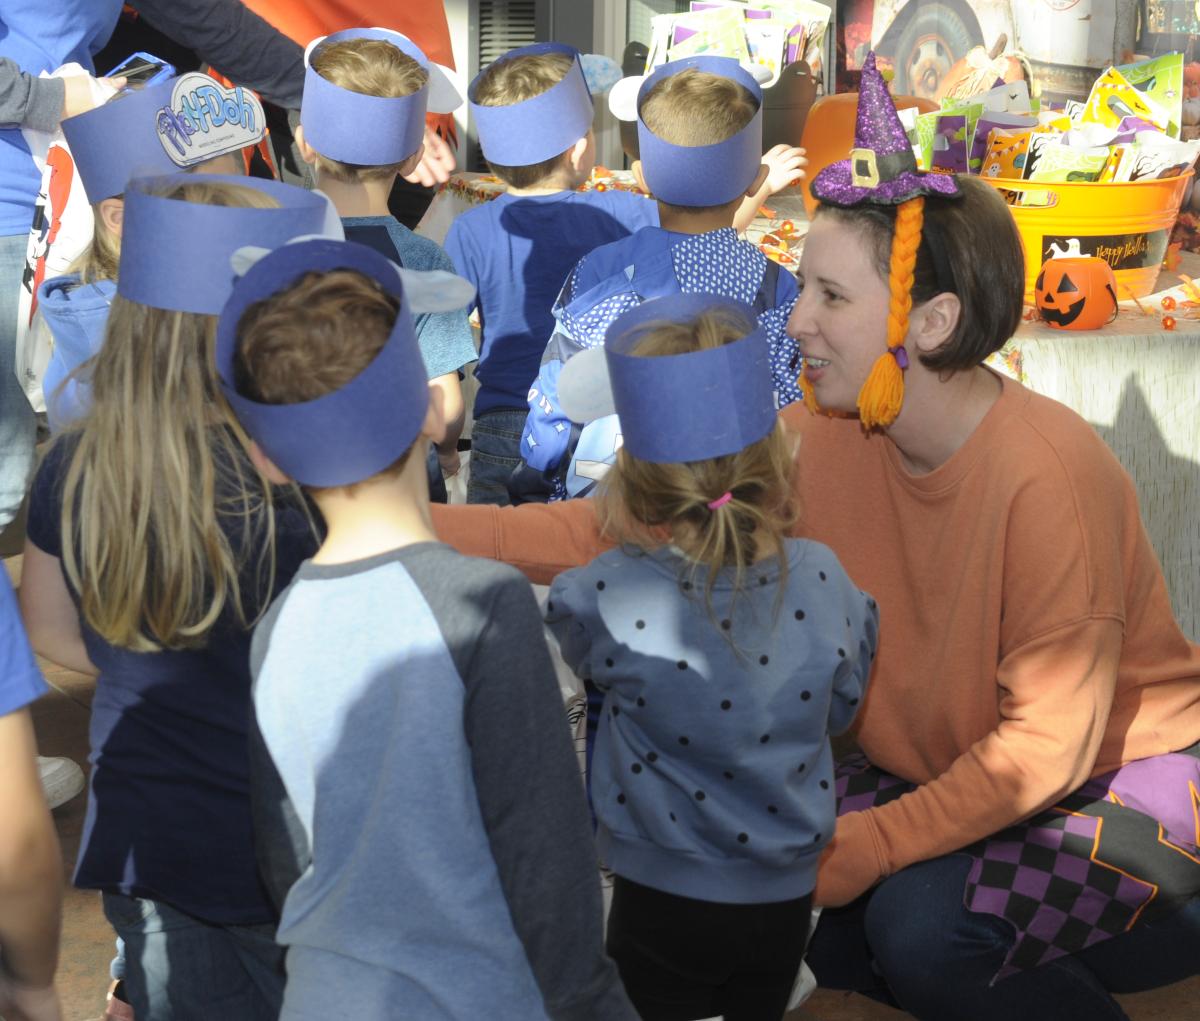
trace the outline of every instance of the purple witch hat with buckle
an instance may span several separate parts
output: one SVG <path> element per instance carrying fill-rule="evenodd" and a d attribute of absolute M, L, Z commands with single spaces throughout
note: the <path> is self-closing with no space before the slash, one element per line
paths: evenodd
<path fill-rule="evenodd" d="M 427 374 L 413 324 L 413 307 L 405 290 L 398 267 L 368 247 L 351 242 L 316 238 L 285 245 L 259 259 L 235 285 L 217 323 L 216 364 L 225 396 L 244 429 L 283 472 L 303 485 L 322 487 L 347 485 L 366 479 L 394 463 L 411 446 L 420 433 L 429 403 Z M 399 303 L 397 318 L 387 341 L 369 364 L 341 388 L 314 399 L 291 404 L 265 404 L 244 396 L 235 386 L 239 323 L 250 306 L 290 287 L 307 273 L 352 270 L 370 278 Z"/>
<path fill-rule="evenodd" d="M 810 189 L 820 202 L 845 208 L 867 204 L 897 208 L 888 281 L 890 297 L 887 325 L 887 350 L 878 358 L 857 396 L 859 419 L 865 429 L 886 428 L 899 416 L 904 400 L 904 374 L 910 363 L 904 344 L 908 329 L 913 273 L 921 245 L 926 197 L 957 198 L 961 194 L 953 175 L 920 172 L 893 101 L 870 53 L 863 65 L 857 112 L 855 143 L 848 159 L 825 167 L 815 178 Z M 805 404 L 813 411 L 820 410 L 813 383 L 802 382 Z"/>
<path fill-rule="evenodd" d="M 477 75 L 468 88 L 468 101 L 484 157 L 490 163 L 506 167 L 529 166 L 558 156 L 587 135 L 594 117 L 593 103 L 580 60 L 579 51 L 572 47 L 556 43 L 538 43 L 512 50 L 500 57 Z M 478 103 L 479 86 L 484 76 L 493 66 L 522 57 L 562 53 L 572 58 L 574 64 L 564 77 L 544 92 L 523 101 L 501 106 L 489 106 Z"/>
<path fill-rule="evenodd" d="M 866 203 L 881 205 L 897 205 L 917 196 L 936 195 L 955 197 L 960 193 L 955 179 L 952 175 L 919 172 L 912 148 L 886 85 L 876 66 L 874 52 L 868 54 L 862 69 L 854 143 L 849 159 L 837 162 L 821 170 L 812 182 L 811 191 L 822 202 L 845 207 Z"/>
<path fill-rule="evenodd" d="M 383 166 L 402 162 L 419 150 L 424 135 L 426 111 L 449 114 L 463 101 L 443 68 L 429 60 L 418 46 L 401 33 L 381 28 L 347 29 L 315 40 L 306 49 L 306 70 L 300 118 L 306 141 L 323 156 L 346 163 L 362 166 Z M 427 80 L 421 88 L 407 96 L 381 97 L 352 91 L 327 80 L 313 68 L 312 62 L 325 46 L 360 39 L 386 41 L 414 60 L 427 73 Z"/>

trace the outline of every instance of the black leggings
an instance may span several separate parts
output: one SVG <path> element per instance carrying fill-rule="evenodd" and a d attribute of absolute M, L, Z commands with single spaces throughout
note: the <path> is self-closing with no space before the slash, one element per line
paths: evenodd
<path fill-rule="evenodd" d="M 790 901 L 742 905 L 697 900 L 665 893 L 616 876 L 606 949 L 617 965 L 626 990 L 643 1021 L 691 1021 L 723 1015 L 726 1021 L 781 1021 L 802 960 L 811 915 L 811 895 Z"/>

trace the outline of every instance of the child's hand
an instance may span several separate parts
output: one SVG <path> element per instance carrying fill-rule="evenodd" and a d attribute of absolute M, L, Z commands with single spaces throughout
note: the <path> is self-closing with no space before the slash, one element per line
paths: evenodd
<path fill-rule="evenodd" d="M 763 155 L 762 163 L 768 167 L 768 175 L 765 185 L 767 195 L 774 195 L 786 188 L 799 182 L 805 177 L 805 169 L 808 163 L 805 149 L 781 144 L 775 146 Z"/>
<path fill-rule="evenodd" d="M 437 453 L 440 468 L 444 477 L 448 478 L 456 475 L 461 469 L 461 456 L 456 449 L 444 454 L 440 449 Z"/>

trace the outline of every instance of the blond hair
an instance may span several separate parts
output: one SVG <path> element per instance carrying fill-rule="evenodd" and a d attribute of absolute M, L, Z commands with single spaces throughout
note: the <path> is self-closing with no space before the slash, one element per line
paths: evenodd
<path fill-rule="evenodd" d="M 672 464 L 641 461 L 623 448 L 599 488 L 599 510 L 605 532 L 616 541 L 644 548 L 660 545 L 663 528 L 696 569 L 707 568 L 704 595 L 711 614 L 711 592 L 721 569 L 734 568 L 734 591 L 740 590 L 747 567 L 769 555 L 779 556 L 781 577 L 786 578 L 785 537 L 799 518 L 793 490 L 794 444 L 779 420 L 768 435 L 737 452 L 699 461 Z M 658 357 L 717 348 L 743 338 L 755 325 L 729 309 L 705 312 L 690 322 L 649 324 L 635 350 L 637 356 Z"/>
<path fill-rule="evenodd" d="M 691 68 L 659 81 L 649 92 L 640 107 L 640 115 L 647 128 L 657 137 L 673 145 L 691 147 L 707 146 L 725 141 L 744 129 L 758 112 L 759 103 L 744 85 L 724 76 Z M 742 195 L 729 202 L 710 207 L 684 207 L 662 203 L 670 211 L 686 213 L 740 205 Z"/>
<path fill-rule="evenodd" d="M 514 105 L 542 94 L 563 80 L 574 65 L 575 58 L 564 52 L 550 52 L 539 54 L 526 54 L 511 58 L 501 57 L 486 68 L 476 89 L 476 100 L 479 105 L 493 107 Z M 511 187 L 523 189 L 537 186 L 553 176 L 563 166 L 570 148 L 539 163 L 520 166 L 506 166 L 487 161 L 491 171 Z"/>
<path fill-rule="evenodd" d="M 88 625 L 110 644 L 140 652 L 198 647 L 229 606 L 242 624 L 249 625 L 239 578 L 240 558 L 255 548 L 260 551 L 256 575 L 263 609 L 268 596 L 261 583 L 274 573 L 272 499 L 267 481 L 253 470 L 243 451 L 243 436 L 221 394 L 215 369 L 215 317 L 153 308 L 129 301 L 118 295 L 113 298 L 102 348 L 91 363 L 92 405 L 89 413 L 55 441 L 74 444 L 63 486 L 62 549 L 67 578 L 80 597 L 81 612 Z M 269 208 L 278 204 L 255 189 L 215 183 L 176 183 L 156 193 L 168 198 L 218 206 Z M 226 531 L 230 517 L 241 518 L 243 534 L 236 551 Z"/>
<path fill-rule="evenodd" d="M 399 303 L 373 280 L 354 270 L 306 273 L 287 288 L 249 306 L 238 322 L 238 342 L 234 365 L 236 389 L 246 397 L 267 404 L 292 404 L 313 400 L 339 390 L 359 374 L 375 359 L 389 338 L 399 312 Z M 415 441 L 396 461 L 375 476 L 394 475 L 402 471 L 416 445 Z M 341 488 L 351 492 L 360 484 L 356 483 Z"/>
<path fill-rule="evenodd" d="M 333 84 L 352 92 L 383 98 L 398 98 L 410 95 L 420 90 L 428 81 L 428 73 L 417 61 L 386 40 L 358 38 L 341 41 L 317 47 L 311 56 L 311 66 L 316 73 Z M 345 183 L 387 179 L 396 175 L 413 153 L 397 163 L 378 166 L 365 166 L 342 162 L 318 153 L 314 167 L 322 176 Z"/>

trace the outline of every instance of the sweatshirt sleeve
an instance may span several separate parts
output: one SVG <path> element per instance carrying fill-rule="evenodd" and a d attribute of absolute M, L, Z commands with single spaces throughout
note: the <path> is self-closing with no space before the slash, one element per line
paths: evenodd
<path fill-rule="evenodd" d="M 847 656 L 840 661 L 834 676 L 829 719 L 829 734 L 836 736 L 846 732 L 854 721 L 865 693 L 877 646 L 879 630 L 879 614 L 876 602 L 866 593 L 857 593 L 852 599 L 853 609 L 862 615 L 855 625 L 855 632 L 858 636 L 857 646 L 847 650 Z"/>
<path fill-rule="evenodd" d="M 1091 775 L 1108 720 L 1114 694 L 1123 634 L 1119 620 L 1101 616 L 1081 619 L 1034 638 L 1003 656 L 997 675 L 1001 721 L 997 729 L 973 745 L 934 780 L 888 804 L 839 818 L 835 840 L 819 881 L 821 902 L 830 905 L 848 902 L 878 880 L 914 863 L 955 851 L 1045 809 L 1084 783 Z"/>
<path fill-rule="evenodd" d="M 239 0 L 135 0 L 131 5 L 153 26 L 175 41 L 187 46 L 218 71 L 262 94 L 265 99 L 287 109 L 299 109 L 305 74 L 302 48 L 249 9 Z"/>
<path fill-rule="evenodd" d="M 533 504 L 502 508 L 490 505 L 433 505 L 433 524 L 440 539 L 467 555 L 502 561 L 520 569 L 534 584 L 550 584 L 554 577 L 564 570 L 586 564 L 614 544 L 602 536 L 592 500 L 573 500 L 547 504 Z"/>
<path fill-rule="evenodd" d="M 464 723 L 483 820 L 516 931 L 523 944 L 550 1018 L 558 1021 L 637 1021 L 614 966 L 604 953 L 602 908 L 597 861 L 578 766 L 543 632 L 541 618 L 531 590 L 513 575 L 508 584 L 496 584 L 487 611 L 487 622 L 464 677 L 466 692 Z"/>
<path fill-rule="evenodd" d="M 57 128 L 62 114 L 65 91 L 65 86 L 62 78 L 42 78 L 25 72 L 11 59 L 0 56 L 0 128 L 17 128 L 24 127 L 49 132 Z"/>

